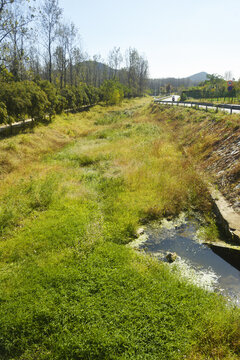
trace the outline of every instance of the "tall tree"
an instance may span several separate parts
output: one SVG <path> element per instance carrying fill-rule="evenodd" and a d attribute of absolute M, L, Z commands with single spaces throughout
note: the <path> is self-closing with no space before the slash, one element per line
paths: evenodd
<path fill-rule="evenodd" d="M 0 43 L 2 42 L 9 33 L 10 30 L 8 26 L 11 20 L 11 16 L 9 14 L 9 5 L 13 3 L 15 1 L 13 0 L 0 0 Z"/>
<path fill-rule="evenodd" d="M 36 79 L 40 79 L 40 78 L 42 74 L 42 68 L 40 58 L 40 52 L 33 42 L 30 42 L 28 52 L 28 60 L 27 67 L 29 71 L 30 78 Z"/>
<path fill-rule="evenodd" d="M 115 47 L 109 52 L 108 59 L 108 63 L 110 68 L 113 69 L 113 75 L 116 80 L 118 72 L 118 71 L 120 67 L 123 60 L 123 57 L 120 50 L 120 47 Z"/>
<path fill-rule="evenodd" d="M 78 32 L 76 27 L 75 27 L 74 23 L 70 23 L 70 24 L 68 27 L 68 36 L 67 47 L 69 62 L 69 70 L 70 84 L 72 87 L 73 83 L 73 66 L 74 56 L 76 52 L 77 48 L 76 45 L 76 41 Z"/>
<path fill-rule="evenodd" d="M 147 84 L 148 70 L 148 61 L 142 56 L 139 57 L 138 68 L 138 73 L 139 91 L 139 95 L 143 95 L 145 89 Z"/>
<path fill-rule="evenodd" d="M 8 64 L 9 68 L 13 75 L 15 80 L 23 80 L 23 75 L 25 71 L 24 67 L 24 63 L 27 58 L 26 49 L 26 41 L 30 33 L 29 24 L 33 21 L 34 17 L 34 13 L 31 7 L 25 6 L 21 0 L 16 0 L 12 5 L 8 15 L 12 18 L 8 25 L 9 33 L 7 37 L 8 45 Z"/>
<path fill-rule="evenodd" d="M 127 51 L 126 56 L 126 60 L 128 79 L 128 86 L 132 91 L 132 95 L 134 96 L 138 94 L 138 71 L 139 59 L 139 55 L 136 49 L 130 48 Z"/>
<path fill-rule="evenodd" d="M 79 82 L 83 81 L 84 83 L 83 65 L 83 61 L 88 58 L 88 56 L 83 54 L 80 48 L 79 47 L 75 47 L 73 50 L 72 55 L 72 64 L 73 68 L 72 71 L 74 71 L 74 77 L 73 75 L 74 82 L 73 82 L 75 86 L 77 86 Z"/>
<path fill-rule="evenodd" d="M 31 7 L 31 2 L 26 0 L 0 0 L 0 59 L 3 65 L 7 65 L 15 63 L 15 69 L 18 62 L 19 57 L 23 57 L 23 47 L 24 43 L 23 38 L 25 38 L 28 31 L 28 24 L 33 20 L 34 16 L 34 8 Z"/>
<path fill-rule="evenodd" d="M 91 84 L 92 85 L 96 87 L 99 87 L 101 84 L 101 77 L 102 65 L 103 61 L 100 54 L 96 54 L 94 55 L 93 56 L 93 60 L 91 63 L 91 79 L 92 79 Z"/>
<path fill-rule="evenodd" d="M 59 7 L 58 0 L 45 0 L 41 8 L 41 14 L 40 19 L 42 31 L 44 38 L 44 44 L 47 51 L 47 57 L 46 62 L 48 70 L 48 80 L 52 83 L 52 65 L 53 49 L 53 45 L 56 39 L 57 35 L 57 31 L 60 18 L 63 10 Z"/>
<path fill-rule="evenodd" d="M 57 36 L 58 44 L 55 51 L 54 56 L 55 57 L 57 70 L 59 74 L 60 78 L 60 88 L 62 88 L 66 86 L 67 76 L 67 68 L 68 60 L 67 55 L 68 51 L 69 31 L 69 26 L 65 24 L 61 23 L 58 28 L 57 32 Z"/>
<path fill-rule="evenodd" d="M 133 96 L 139 95 L 143 95 L 143 93 L 145 89 L 147 81 L 148 69 L 148 63 L 146 59 L 142 56 L 140 56 L 137 50 L 130 47 L 127 51 L 126 56 L 126 60 L 127 78 L 128 86 L 131 90 Z"/>

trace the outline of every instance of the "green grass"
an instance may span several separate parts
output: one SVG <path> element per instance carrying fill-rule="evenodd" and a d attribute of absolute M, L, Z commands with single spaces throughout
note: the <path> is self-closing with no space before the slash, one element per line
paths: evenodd
<path fill-rule="evenodd" d="M 148 256 L 125 247 L 135 236 L 136 229 L 143 223 L 166 216 L 174 216 L 183 211 L 207 211 L 211 209 L 206 190 L 194 168 L 181 152 L 168 127 L 143 107 L 137 110 L 114 114 L 114 121 L 102 121 L 113 114 L 86 114 L 86 118 L 80 118 L 82 126 L 86 128 L 86 134 L 59 151 L 45 156 L 40 165 L 46 171 L 12 185 L 8 193 L 2 194 L 1 207 L 2 240 L 0 244 L 0 319 L 0 360 L 123 359 L 220 359 L 238 359 L 240 355 L 239 331 L 240 317 L 239 311 L 226 306 L 224 300 L 215 295 L 188 284 L 169 271 L 167 266 Z M 101 132 L 107 137 L 98 137 Z"/>
<path fill-rule="evenodd" d="M 17 185 L 6 193 L 1 200 L 0 213 L 0 234 L 3 235 L 6 231 L 19 224 L 21 220 L 35 211 L 43 211 L 48 209 L 50 205 L 53 201 L 56 195 L 58 188 L 58 180 L 56 176 L 52 175 L 42 179 L 31 178 L 29 181 L 20 180 Z"/>
<path fill-rule="evenodd" d="M 161 358 L 182 359 L 195 343 L 193 335 L 204 335 L 201 326 L 207 322 L 207 315 L 215 324 L 211 312 L 222 310 L 216 296 L 207 296 L 203 291 L 182 283 L 176 278 L 171 277 L 166 268 L 149 259 L 145 259 L 125 248 L 112 244 L 102 244 L 90 252 L 87 257 L 72 251 L 65 254 L 53 254 L 37 261 L 27 262 L 15 279 L 15 298 L 11 300 L 11 305 L 6 304 L 1 333 L 7 347 L 1 349 L 2 358 L 8 358 L 9 354 L 21 359 L 60 359 L 66 358 L 73 359 L 120 359 L 157 359 Z M 208 308 L 207 314 L 202 312 L 204 306 Z"/>
<path fill-rule="evenodd" d="M 216 98 L 204 98 L 200 99 L 188 98 L 187 101 L 200 102 L 206 102 L 220 104 L 240 104 L 240 99 L 236 98 L 228 97 L 220 97 Z"/>

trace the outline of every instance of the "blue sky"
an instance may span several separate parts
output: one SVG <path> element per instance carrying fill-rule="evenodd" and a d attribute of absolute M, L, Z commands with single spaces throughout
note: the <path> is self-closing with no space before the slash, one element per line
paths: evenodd
<path fill-rule="evenodd" d="M 240 25 L 239 17 L 240 11 L 240 0 L 149 0 L 93 0 L 89 1 L 73 0 L 59 0 L 59 4 L 64 10 L 64 19 L 73 21 L 78 28 L 82 41 L 82 47 L 89 55 L 100 54 L 105 60 L 109 52 L 114 46 L 120 47 L 124 54 L 128 47 L 133 47 L 146 56 L 149 62 L 150 77 L 184 77 L 202 71 L 223 75 L 227 71 L 232 71 L 234 78 L 240 78 Z"/>

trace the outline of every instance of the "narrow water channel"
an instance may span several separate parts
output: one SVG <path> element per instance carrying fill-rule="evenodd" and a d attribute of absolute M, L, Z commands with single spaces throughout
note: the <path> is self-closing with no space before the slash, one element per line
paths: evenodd
<path fill-rule="evenodd" d="M 197 221 L 193 220 L 187 220 L 182 218 L 174 221 L 163 221 L 161 226 L 149 226 L 146 230 L 146 241 L 139 245 L 138 247 L 155 256 L 161 260 L 166 261 L 166 255 L 170 252 L 175 252 L 178 256 L 177 260 L 170 265 L 178 271 L 191 282 L 208 290 L 219 292 L 226 296 L 237 305 L 240 306 L 240 271 L 236 267 L 236 261 L 231 261 L 231 257 L 220 256 L 209 247 L 198 240 L 198 233 L 199 225 Z M 228 261 L 224 260 L 225 257 Z"/>

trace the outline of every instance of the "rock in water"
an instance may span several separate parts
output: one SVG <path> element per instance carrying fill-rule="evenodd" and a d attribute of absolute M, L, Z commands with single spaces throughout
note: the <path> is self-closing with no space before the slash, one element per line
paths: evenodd
<path fill-rule="evenodd" d="M 166 257 L 166 258 L 169 263 L 173 263 L 177 258 L 177 254 L 175 253 L 176 252 L 172 253 L 171 252 L 167 254 Z"/>
<path fill-rule="evenodd" d="M 145 232 L 144 228 L 139 228 L 136 233 L 138 237 L 139 236 L 140 236 L 144 234 Z"/>

